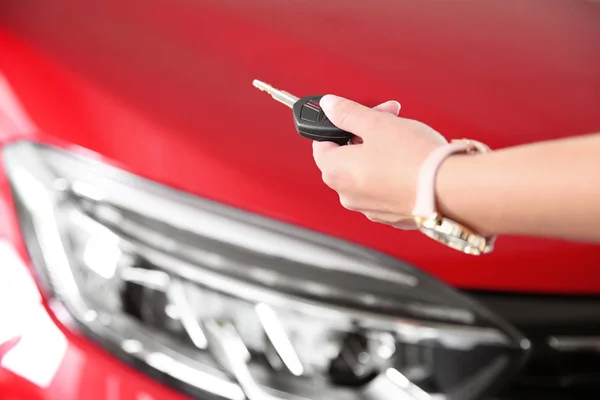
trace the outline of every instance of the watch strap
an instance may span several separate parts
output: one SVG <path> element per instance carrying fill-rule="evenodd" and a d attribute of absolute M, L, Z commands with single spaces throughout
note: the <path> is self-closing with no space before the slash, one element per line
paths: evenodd
<path fill-rule="evenodd" d="M 441 146 L 432 151 L 422 164 L 420 169 L 418 178 L 415 204 L 413 215 L 426 218 L 431 217 L 436 214 L 435 185 L 435 181 L 438 169 L 444 160 L 449 156 L 456 153 L 469 151 L 473 147 L 466 142 L 457 142 L 455 143 L 449 143 Z"/>

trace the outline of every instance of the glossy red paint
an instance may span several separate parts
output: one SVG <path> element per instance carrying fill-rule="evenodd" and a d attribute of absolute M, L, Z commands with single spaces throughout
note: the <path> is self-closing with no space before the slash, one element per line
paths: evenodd
<path fill-rule="evenodd" d="M 600 293 L 599 247 L 562 241 L 501 237 L 494 255 L 476 258 L 447 249 L 413 232 L 403 232 L 374 224 L 344 209 L 322 182 L 311 157 L 310 143 L 294 134 L 289 111 L 251 87 L 252 78 L 265 80 L 298 95 L 333 92 L 371 104 L 393 98 L 403 103 L 403 115 L 425 120 L 449 137 L 473 137 L 497 147 L 591 132 L 600 130 L 600 51 L 600 5 L 589 1 L 383 1 L 236 1 L 232 0 L 188 1 L 24 1 L 5 1 L 0 8 L 0 67 L 37 128 L 27 134 L 17 133 L 10 138 L 26 136 L 91 150 L 107 160 L 145 177 L 244 209 L 341 237 L 404 259 L 457 287 L 531 292 Z"/>

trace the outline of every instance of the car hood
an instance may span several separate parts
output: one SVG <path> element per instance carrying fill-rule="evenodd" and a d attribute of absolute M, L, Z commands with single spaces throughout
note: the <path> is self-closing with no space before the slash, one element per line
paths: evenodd
<path fill-rule="evenodd" d="M 35 128 L 3 138 L 28 137 L 75 145 L 133 172 L 183 190 L 253 212 L 326 233 L 380 250 L 409 262 L 458 287 L 533 292 L 600 293 L 597 246 L 549 240 L 500 237 L 495 253 L 482 257 L 467 256 L 441 246 L 415 232 L 404 232 L 369 222 L 363 216 L 342 209 L 335 194 L 323 184 L 311 156 L 311 143 L 295 134 L 290 110 L 254 89 L 251 83 L 256 77 L 297 95 L 335 93 L 371 105 L 390 99 L 401 101 L 403 116 L 423 120 L 449 137 L 470 137 L 487 143 L 493 148 L 598 131 L 600 127 L 600 39 L 600 5 L 592 1 L 359 1 L 165 1 L 147 2 L 130 0 L 115 2 L 62 0 L 50 3 L 39 1 L 6 1 L 0 8 L 0 46 L 6 50 L 0 60 L 0 68 Z"/>

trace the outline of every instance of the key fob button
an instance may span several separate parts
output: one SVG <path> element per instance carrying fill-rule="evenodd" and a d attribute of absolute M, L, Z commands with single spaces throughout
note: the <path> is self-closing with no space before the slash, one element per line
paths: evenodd
<path fill-rule="evenodd" d="M 309 100 L 306 104 L 309 106 L 318 110 L 321 110 L 321 107 L 319 103 L 315 101 L 311 100 Z"/>
<path fill-rule="evenodd" d="M 319 114 L 321 113 L 320 109 L 315 109 L 317 108 L 313 107 L 308 103 L 304 105 L 303 105 L 301 110 L 300 117 L 303 120 L 311 122 L 317 122 L 319 119 Z"/>
<path fill-rule="evenodd" d="M 353 137 L 352 133 L 340 129 L 333 125 L 331 121 L 329 120 L 320 106 L 319 102 L 322 96 L 316 95 L 314 96 L 307 96 L 297 100 L 292 107 L 295 125 L 298 133 L 305 138 L 315 141 L 328 141 L 343 145 L 347 144 L 349 140 Z"/>

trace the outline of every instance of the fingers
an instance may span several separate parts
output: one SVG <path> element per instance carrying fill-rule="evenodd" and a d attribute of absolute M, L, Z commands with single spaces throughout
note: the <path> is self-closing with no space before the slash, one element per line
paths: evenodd
<path fill-rule="evenodd" d="M 323 174 L 327 173 L 330 169 L 331 163 L 334 156 L 335 150 L 341 146 L 335 143 L 331 142 L 323 142 L 313 141 L 313 157 L 316 164 Z"/>
<path fill-rule="evenodd" d="M 404 216 L 392 213 L 378 212 L 370 211 L 362 212 L 366 218 L 373 222 L 389 225 L 402 230 L 416 230 L 417 226 L 413 219 L 408 216 Z"/>
<path fill-rule="evenodd" d="M 393 214 L 384 213 L 367 211 L 368 212 L 363 212 L 366 218 L 373 222 L 385 224 L 392 225 L 395 223 L 398 223 L 397 218 L 397 216 Z"/>
<path fill-rule="evenodd" d="M 408 219 L 407 220 L 391 225 L 395 228 L 403 230 L 416 230 L 419 228 L 418 227 L 414 220 Z"/>
<path fill-rule="evenodd" d="M 380 112 L 384 112 L 392 114 L 396 116 L 399 114 L 401 107 L 400 103 L 394 100 L 389 101 L 385 102 L 374 107 L 373 106 L 373 110 L 376 110 Z M 359 144 L 363 143 L 363 139 L 359 136 L 354 136 L 351 140 L 351 144 Z"/>
<path fill-rule="evenodd" d="M 385 102 L 374 107 L 373 106 L 373 110 L 376 110 L 382 112 L 386 112 L 397 116 L 399 114 L 401 107 L 400 103 L 394 100 L 390 100 L 390 101 Z"/>
<path fill-rule="evenodd" d="M 324 174 L 328 174 L 327 169 L 328 171 L 327 165 L 332 157 L 330 150 L 337 148 L 342 146 L 332 142 L 321 142 L 313 141 L 313 157 L 318 167 Z M 394 100 L 390 100 L 373 107 L 372 110 L 398 115 L 400 111 L 401 107 L 400 103 Z M 358 144 L 362 143 L 362 139 L 357 136 L 352 139 L 352 144 Z"/>
<path fill-rule="evenodd" d="M 364 137 L 377 130 L 381 124 L 382 114 L 376 110 L 371 109 L 353 101 L 333 95 L 325 95 L 320 99 L 320 104 L 330 121 L 336 126 L 341 129 L 352 133 L 359 136 Z"/>

